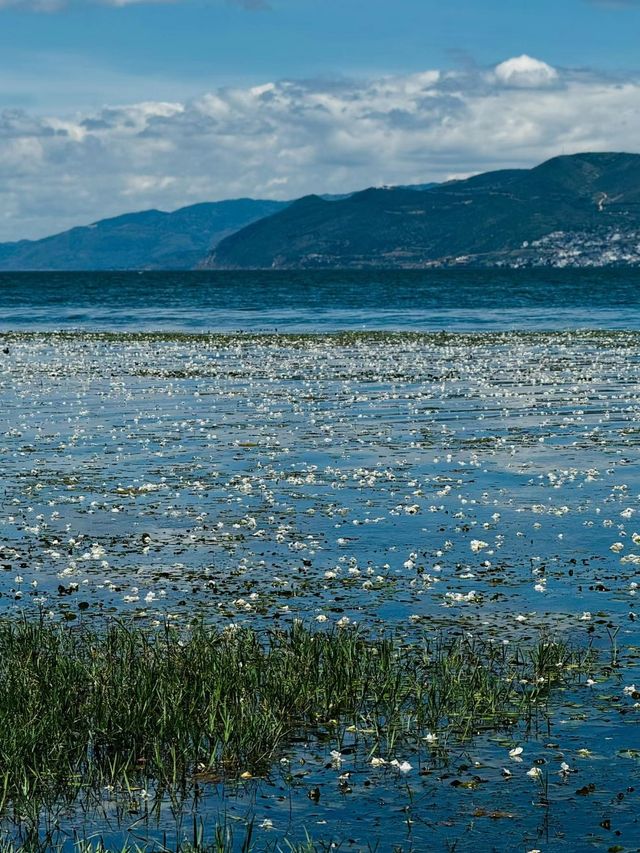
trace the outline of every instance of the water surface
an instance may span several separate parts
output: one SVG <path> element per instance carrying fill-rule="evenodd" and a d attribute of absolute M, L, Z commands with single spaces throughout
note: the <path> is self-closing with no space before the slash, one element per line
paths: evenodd
<path fill-rule="evenodd" d="M 92 625 L 123 616 L 158 631 L 166 622 L 187 633 L 193 620 L 266 629 L 299 618 L 319 630 L 389 631 L 415 643 L 423 633 L 464 631 L 507 648 L 548 636 L 600 651 L 592 676 L 553 696 L 549 724 L 478 736 L 442 756 L 424 747 L 397 746 L 388 756 L 413 765 L 407 774 L 372 768 L 367 750 L 339 726 L 327 740 L 290 744 L 264 777 L 244 781 L 233 776 L 155 800 L 155 791 L 106 790 L 92 807 L 67 806 L 42 818 L 72 850 L 74 835 L 98 834 L 111 844 L 172 842 L 191 835 L 195 821 L 255 819 L 259 850 L 278 840 L 311 837 L 352 851 L 493 850 L 593 851 L 637 849 L 640 781 L 637 704 L 631 686 L 640 683 L 639 587 L 640 543 L 640 295 L 637 271 L 594 271 L 363 273 L 0 274 L 0 435 L 2 504 L 0 514 L 0 613 Z M 17 815 L 4 814 L 2 826 L 17 834 L 25 829 Z M 542 767 L 548 804 L 527 771 Z M 517 743 L 525 748 L 521 764 L 508 755 Z M 338 783 L 343 772 L 350 772 L 348 795 Z M 348 747 L 338 768 L 330 752 Z M 319 803 L 307 795 L 318 785 Z"/>
<path fill-rule="evenodd" d="M 0 329 L 68 329 L 208 331 L 267 330 L 306 331 L 340 329 L 475 330 L 602 328 L 640 328 L 640 271 L 620 270 L 379 271 L 68 273 L 0 273 Z"/>

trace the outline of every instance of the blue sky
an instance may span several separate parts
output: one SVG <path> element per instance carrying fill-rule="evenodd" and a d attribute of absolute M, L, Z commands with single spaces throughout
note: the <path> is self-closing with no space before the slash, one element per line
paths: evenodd
<path fill-rule="evenodd" d="M 238 194 L 287 197 L 312 191 L 338 191 L 376 183 L 434 180 L 500 166 L 529 165 L 561 151 L 637 146 L 640 81 L 640 1 L 623 0 L 269 0 L 268 7 L 259 0 L 179 0 L 161 3 L 114 0 L 0 0 L 0 177 L 0 239 L 40 235 L 127 209 L 155 206 L 165 208 Z"/>
<path fill-rule="evenodd" d="M 136 99 L 162 99 L 174 93 L 186 98 L 222 85 L 264 82 L 271 79 L 328 76 L 373 76 L 473 64 L 490 65 L 525 52 L 556 66 L 585 67 L 620 73 L 638 69 L 639 57 L 640 3 L 579 0 L 361 0 L 270 0 L 270 7 L 253 10 L 228 0 L 185 0 L 173 3 L 140 2 L 122 6 L 72 0 L 57 11 L 35 13 L 31 2 L 0 0 L 0 81 L 3 103 L 43 111 L 98 107 L 121 94 L 119 87 L 125 84 Z"/>

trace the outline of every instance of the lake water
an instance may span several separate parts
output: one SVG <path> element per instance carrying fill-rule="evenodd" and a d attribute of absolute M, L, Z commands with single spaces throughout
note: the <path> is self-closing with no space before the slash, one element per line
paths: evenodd
<path fill-rule="evenodd" d="M 638 849 L 640 809 L 639 712 L 629 686 L 640 683 L 640 454 L 640 292 L 637 272 L 547 273 L 98 274 L 0 276 L 0 440 L 2 475 L 0 609 L 5 614 L 29 614 L 76 624 L 113 615 L 132 617 L 151 628 L 167 620 L 185 630 L 194 616 L 219 625 L 271 626 L 299 618 L 320 629 L 346 623 L 416 639 L 422 632 L 464 630 L 498 643 L 517 643 L 548 635 L 599 648 L 604 663 L 554 699 L 549 729 L 480 736 L 435 766 L 426 748 L 396 755 L 417 768 L 408 774 L 372 770 L 366 753 L 351 752 L 340 770 L 351 770 L 351 794 L 340 793 L 328 743 L 290 747 L 267 780 L 230 781 L 185 804 L 199 816 L 268 819 L 274 828 L 259 830 L 259 850 L 278 838 L 334 840 L 345 850 L 513 850 L 574 851 Z M 179 836 L 182 830 L 170 807 L 123 824 L 124 807 L 108 795 L 97 814 L 66 811 L 63 832 L 99 832 L 113 841 Z M 541 807 L 528 771 L 536 760 L 549 779 L 548 805 Z M 508 748 L 522 743 L 525 762 L 509 761 Z M 323 792 L 318 804 L 306 792 L 317 784 Z M 608 667 L 615 642 L 619 666 Z M 496 806 L 510 817 L 491 820 Z"/>
<path fill-rule="evenodd" d="M 207 331 L 265 330 L 302 331 L 349 329 L 473 330 L 601 328 L 640 328 L 640 270 L 590 270 L 484 271 L 463 270 L 459 271 L 236 272 L 144 273 L 0 273 L 0 329 L 67 329 Z"/>

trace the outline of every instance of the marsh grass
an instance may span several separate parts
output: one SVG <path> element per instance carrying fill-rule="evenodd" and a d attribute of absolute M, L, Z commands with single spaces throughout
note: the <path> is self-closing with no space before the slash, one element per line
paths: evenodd
<path fill-rule="evenodd" d="M 339 746 L 345 736 L 360 738 L 368 753 L 390 754 L 399 742 L 416 746 L 427 733 L 436 733 L 440 743 L 466 740 L 481 731 L 529 724 L 544 714 L 550 688 L 584 668 L 589 653 L 573 651 L 562 643 L 546 641 L 528 649 L 444 634 L 410 643 L 392 637 L 370 638 L 358 630 L 312 631 L 297 622 L 285 630 L 262 632 L 241 628 L 218 630 L 200 626 L 184 634 L 168 627 L 156 632 L 114 621 L 100 631 L 36 621 L 4 621 L 0 621 L 0 812 L 9 808 L 31 811 L 113 785 L 128 790 L 148 784 L 161 791 L 197 780 L 204 782 L 266 774 L 272 761 L 297 739 L 323 740 Z"/>

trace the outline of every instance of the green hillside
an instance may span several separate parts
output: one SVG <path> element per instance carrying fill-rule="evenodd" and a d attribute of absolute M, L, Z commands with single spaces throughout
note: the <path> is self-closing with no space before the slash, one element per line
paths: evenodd
<path fill-rule="evenodd" d="M 399 188 L 365 190 L 343 200 L 328 202 L 317 196 L 307 196 L 279 212 L 246 227 L 220 242 L 203 265 L 212 268 L 419 267 L 437 263 L 473 263 L 490 266 L 516 255 L 526 257 L 535 254 L 530 244 L 558 231 L 576 236 L 588 247 L 592 236 L 598 246 L 613 229 L 621 229 L 627 236 L 640 227 L 640 154 L 600 153 L 558 157 L 530 170 L 502 170 L 439 185 L 421 192 Z"/>

